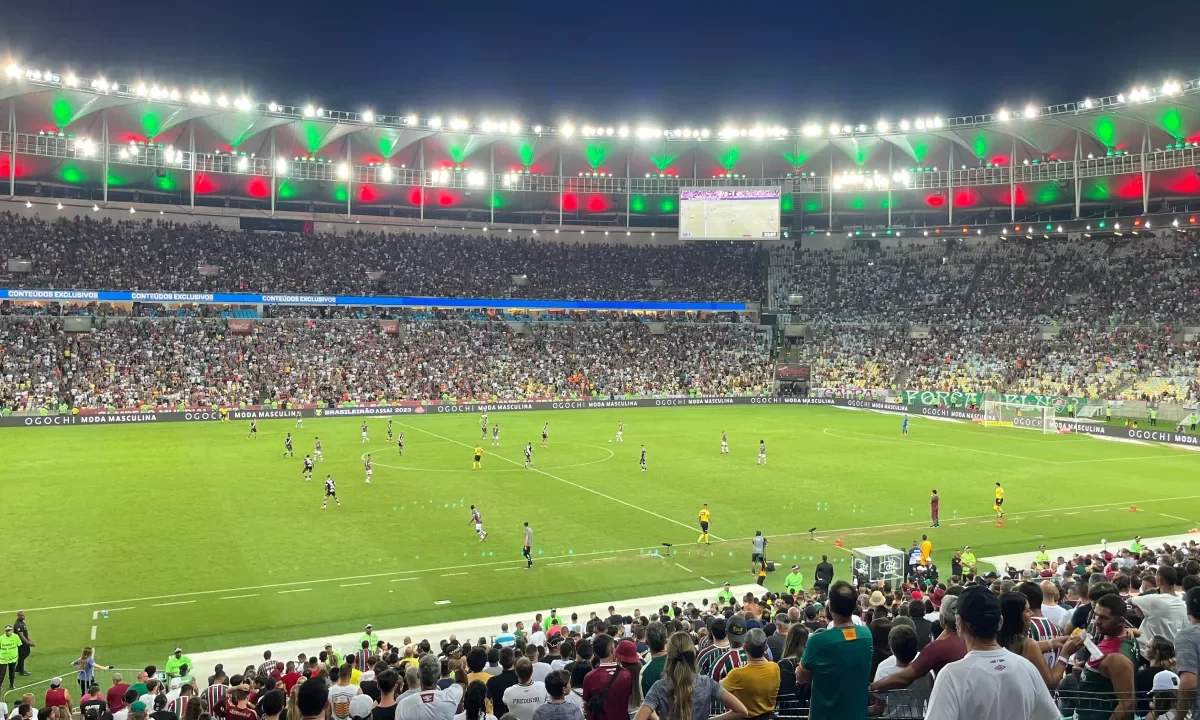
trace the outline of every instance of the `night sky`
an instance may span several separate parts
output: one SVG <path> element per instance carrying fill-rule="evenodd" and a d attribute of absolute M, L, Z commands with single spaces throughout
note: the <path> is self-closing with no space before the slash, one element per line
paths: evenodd
<path fill-rule="evenodd" d="M 0 3 L 0 59 L 109 78 L 168 82 L 186 92 L 194 83 L 231 92 L 246 88 L 255 100 L 391 113 L 521 119 L 525 123 L 581 122 L 712 126 L 758 120 L 797 127 L 808 119 L 857 123 L 922 114 L 960 115 L 1060 102 L 1200 76 L 1200 44 L 1195 39 L 1196 7 L 1172 0 L 1136 3 L 1066 0 L 991 2 L 878 2 L 780 3 L 643 1 L 571 2 L 357 2 L 177 1 L 140 4 L 67 0 L 52 4 Z"/>

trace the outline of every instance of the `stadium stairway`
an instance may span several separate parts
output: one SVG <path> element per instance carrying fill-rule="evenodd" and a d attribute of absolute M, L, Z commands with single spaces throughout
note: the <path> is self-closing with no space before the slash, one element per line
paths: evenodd
<path fill-rule="evenodd" d="M 298 653 L 317 653 L 328 643 L 332 643 L 336 651 L 343 652 L 353 650 L 362 632 L 361 626 L 346 627 L 348 633 L 339 636 L 277 642 L 268 644 L 189 654 L 201 672 L 206 674 L 216 663 L 223 663 L 226 668 L 240 668 L 261 662 L 264 651 L 271 650 L 273 657 L 283 661 L 295 659 Z M 439 640 L 454 635 L 461 642 L 487 636 L 490 642 L 500 631 L 501 623 L 508 623 L 512 628 L 519 619 L 531 627 L 536 613 L 548 614 L 549 606 L 542 606 L 528 611 L 462 621 L 374 630 L 380 638 L 398 646 L 408 636 L 414 643 L 426 638 L 435 649 Z M 636 609 L 647 615 L 658 612 L 661 606 L 677 602 L 682 606 L 689 602 L 699 605 L 703 600 L 714 601 L 721 585 L 706 585 L 695 591 L 617 601 L 604 601 L 576 607 L 557 607 L 558 615 L 569 620 L 571 613 L 577 613 L 581 623 L 586 623 L 591 611 L 603 612 L 611 604 L 619 614 L 632 616 Z M 747 592 L 762 593 L 764 589 L 753 583 L 731 587 L 734 598 L 742 598 Z M 518 564 L 512 572 L 525 572 Z M 775 584 L 783 584 L 780 576 Z M 164 648 L 163 657 L 169 652 Z"/>

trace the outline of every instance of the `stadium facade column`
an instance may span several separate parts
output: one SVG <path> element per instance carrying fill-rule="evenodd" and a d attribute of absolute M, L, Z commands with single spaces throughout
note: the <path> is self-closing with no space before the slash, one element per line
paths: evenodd
<path fill-rule="evenodd" d="M 1142 188 L 1143 214 L 1148 214 L 1149 205 L 1150 172 L 1147 167 L 1147 154 L 1150 143 L 1149 133 L 1150 127 L 1148 123 L 1144 129 L 1141 157 Z"/>
<path fill-rule="evenodd" d="M 489 147 L 489 159 L 490 167 L 488 184 L 489 196 L 489 224 L 494 223 L 494 215 L 495 197 L 494 189 L 495 167 L 495 139 L 494 137 Z"/>
<path fill-rule="evenodd" d="M 561 228 L 563 224 L 563 209 L 564 191 L 563 168 L 563 159 L 562 146 L 560 141 L 557 166 L 557 175 L 559 191 L 559 219 L 558 226 Z"/>
<path fill-rule="evenodd" d="M 1081 212 L 1081 193 L 1079 169 L 1081 150 L 1081 131 L 1077 130 L 1073 168 L 1074 192 L 1074 219 L 1080 218 Z"/>
<path fill-rule="evenodd" d="M 423 135 L 418 141 L 419 175 L 418 190 L 419 218 L 422 223 L 424 220 L 425 192 L 425 154 L 424 150 L 425 144 Z"/>
<path fill-rule="evenodd" d="M 835 147 L 832 142 L 829 145 L 830 149 L 829 170 L 828 187 L 829 185 L 828 214 L 828 226 L 831 231 L 833 228 L 834 189 L 834 159 Z"/>
<path fill-rule="evenodd" d="M 10 101 L 9 134 L 10 147 L 9 170 L 9 174 L 10 198 L 15 198 L 15 180 L 16 158 L 16 147 L 15 102 Z M 104 154 L 107 158 L 107 149 Z"/>
<path fill-rule="evenodd" d="M 631 151 L 627 144 L 625 170 L 625 184 L 626 214 L 626 228 L 629 229 L 631 225 L 631 175 L 630 171 L 631 167 L 630 157 Z"/>
<path fill-rule="evenodd" d="M 892 200 L 893 200 L 891 180 L 893 176 L 893 164 L 894 146 L 889 142 L 888 170 L 887 199 L 887 227 L 892 228 Z"/>
<path fill-rule="evenodd" d="M 193 211 L 195 207 L 196 185 L 196 168 L 197 164 L 196 160 L 195 143 L 194 122 L 189 123 L 189 151 L 191 160 L 190 165 L 190 206 Z"/>
<path fill-rule="evenodd" d="M 352 160 L 352 141 L 353 133 L 346 135 L 346 155 L 347 177 L 347 199 L 346 203 L 347 219 L 350 219 L 352 215 L 352 202 L 353 192 L 352 192 L 354 172 L 354 168 Z"/>
<path fill-rule="evenodd" d="M 107 206 L 108 200 L 109 169 L 111 150 L 109 141 L 108 120 L 108 109 L 101 110 L 102 132 L 103 162 L 102 195 L 102 203 Z M 193 149 L 193 158 L 194 156 L 194 147 Z"/>
<path fill-rule="evenodd" d="M 277 176 L 277 168 L 275 126 L 272 126 L 269 137 L 270 143 L 270 153 L 271 181 L 270 204 L 270 212 L 271 216 L 275 216 L 276 208 Z"/>
<path fill-rule="evenodd" d="M 954 146 L 952 143 L 949 148 L 949 164 L 947 176 L 947 197 L 948 219 L 947 225 L 951 227 L 954 223 L 953 175 L 954 155 Z"/>
<path fill-rule="evenodd" d="M 1016 185 L 1015 181 L 1017 141 L 1013 136 L 1009 169 L 1008 167 L 1010 198 L 1010 222 L 1015 223 L 1016 205 Z M 1077 210 L 1076 216 L 1079 215 Z"/>

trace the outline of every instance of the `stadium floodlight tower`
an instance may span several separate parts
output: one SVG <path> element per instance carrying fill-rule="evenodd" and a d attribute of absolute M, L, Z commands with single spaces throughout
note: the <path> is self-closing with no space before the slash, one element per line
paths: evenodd
<path fill-rule="evenodd" d="M 981 424 L 985 427 L 1013 427 L 1041 431 L 1045 434 L 1055 433 L 1057 429 L 1054 406 L 990 400 L 985 400 L 982 409 L 983 419 Z"/>

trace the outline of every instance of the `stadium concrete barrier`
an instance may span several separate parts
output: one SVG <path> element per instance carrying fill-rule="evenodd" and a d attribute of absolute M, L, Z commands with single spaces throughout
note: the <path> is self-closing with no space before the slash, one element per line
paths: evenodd
<path fill-rule="evenodd" d="M 766 405 L 822 405 L 974 421 L 982 421 L 983 413 L 965 409 L 896 403 L 875 400 L 820 397 L 739 396 L 735 397 L 679 397 L 620 399 L 597 399 L 477 402 L 433 402 L 351 407 L 287 409 L 230 409 L 229 420 L 316 418 L 327 417 L 379 417 L 401 415 L 438 415 L 459 413 L 586 410 L 595 409 Z M 220 412 L 209 410 L 83 413 L 69 415 L 13 415 L 0 418 L 0 427 L 41 427 L 138 423 L 189 422 L 215 422 L 221 419 Z M 1200 448 L 1200 436 L 1150 428 L 1124 428 L 1095 423 L 1072 423 L 1070 429 L 1074 433 Z M 1014 426 L 1040 427 L 1041 419 L 1016 417 L 1013 422 Z"/>

